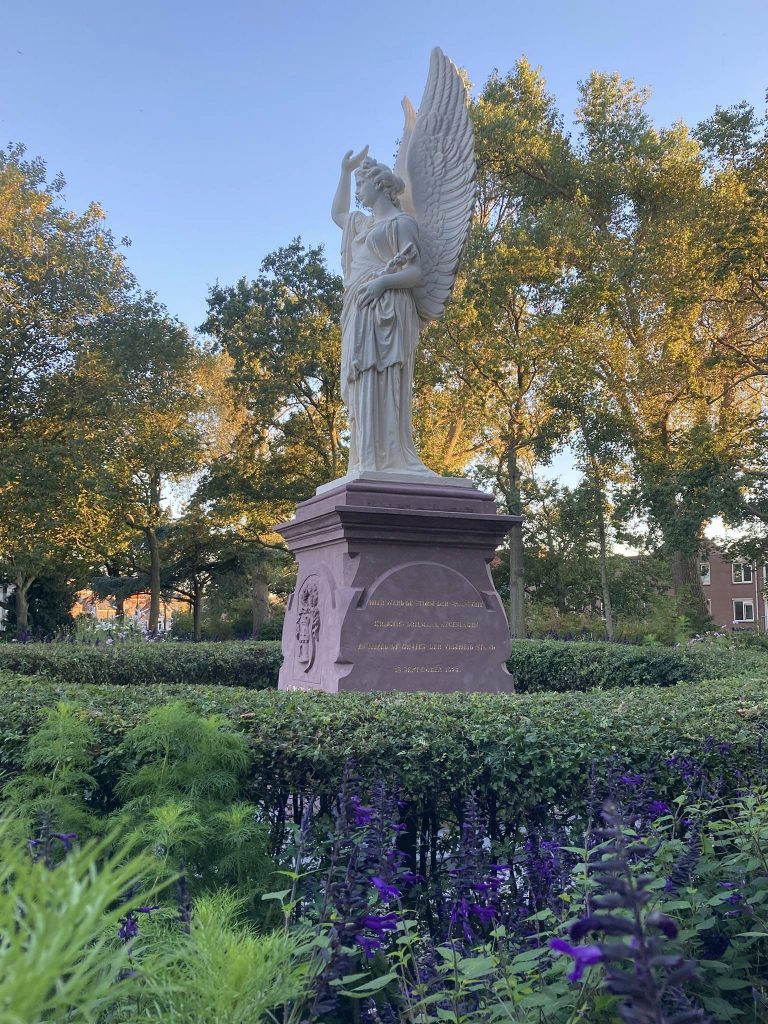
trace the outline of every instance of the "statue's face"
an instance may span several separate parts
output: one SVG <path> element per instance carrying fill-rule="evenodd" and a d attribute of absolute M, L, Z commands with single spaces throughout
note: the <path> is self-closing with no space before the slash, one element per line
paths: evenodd
<path fill-rule="evenodd" d="M 355 176 L 356 184 L 356 197 L 362 206 L 368 209 L 372 208 L 375 202 L 378 192 L 372 181 L 366 176 L 360 175 L 358 171 Z"/>

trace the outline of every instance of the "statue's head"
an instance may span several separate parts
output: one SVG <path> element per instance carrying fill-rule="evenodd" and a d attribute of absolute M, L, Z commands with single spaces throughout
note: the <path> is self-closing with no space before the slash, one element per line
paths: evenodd
<path fill-rule="evenodd" d="M 356 177 L 358 188 L 358 197 L 364 206 L 373 205 L 365 201 L 363 193 L 366 189 L 361 189 L 361 184 L 370 183 L 376 190 L 384 193 L 394 206 L 400 208 L 399 196 L 405 189 L 404 181 L 385 165 L 378 162 L 371 157 L 366 157 L 356 172 Z"/>

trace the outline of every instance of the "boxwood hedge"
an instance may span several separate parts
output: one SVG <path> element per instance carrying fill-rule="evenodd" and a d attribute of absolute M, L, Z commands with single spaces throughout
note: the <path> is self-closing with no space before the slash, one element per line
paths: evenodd
<path fill-rule="evenodd" d="M 173 642 L 100 644 L 62 643 L 0 644 L 0 668 L 30 674 L 40 674 L 59 682 L 126 685 L 145 685 L 154 683 L 244 686 L 253 689 L 276 688 L 281 656 L 278 641 L 231 641 L 194 643 Z M 629 646 L 598 642 L 515 640 L 508 665 L 520 693 L 582 690 L 650 685 L 669 686 L 679 682 L 736 675 L 743 673 L 768 676 L 768 651 L 724 644 L 696 644 L 675 648 Z"/>
<path fill-rule="evenodd" d="M 281 644 L 275 641 L 238 641 L 193 643 L 167 641 L 163 642 L 116 642 L 111 645 L 58 642 L 52 643 L 0 644 L 0 670 L 9 670 L 31 675 L 41 675 L 61 683 L 105 684 L 113 685 L 190 684 L 241 686 L 253 689 L 276 687 L 281 658 Z"/>
<path fill-rule="evenodd" d="M 680 682 L 745 674 L 764 675 L 768 680 L 768 652 L 725 642 L 694 643 L 672 648 L 655 645 L 640 646 L 603 642 L 540 640 L 514 640 L 507 666 L 515 679 L 518 692 L 562 691 L 655 685 L 670 686 Z"/>
<path fill-rule="evenodd" d="M 764 680 L 735 679 L 671 686 L 662 693 L 654 688 L 526 695 L 348 694 L 336 696 L 189 685 L 147 685 L 141 688 L 60 684 L 0 676 L 0 771 L 17 772 L 27 737 L 40 719 L 42 708 L 64 698 L 81 703 L 97 735 L 94 769 L 106 804 L 122 769 L 121 738 L 154 705 L 180 698 L 202 714 L 220 713 L 251 737 L 253 763 L 245 798 L 259 803 L 280 831 L 286 812 L 298 815 L 307 796 L 328 807 L 349 764 L 365 785 L 382 778 L 398 786 L 413 830 L 433 838 L 425 845 L 435 847 L 440 823 L 459 820 L 467 793 L 474 791 L 495 838 L 508 841 L 521 822 L 548 814 L 553 807 L 562 816 L 578 815 L 588 795 L 629 771 L 651 780 L 657 795 L 673 796 L 684 788 L 680 765 L 698 778 L 720 779 L 717 785 L 739 784 L 764 769 L 763 737 L 768 727 L 768 685 Z"/>

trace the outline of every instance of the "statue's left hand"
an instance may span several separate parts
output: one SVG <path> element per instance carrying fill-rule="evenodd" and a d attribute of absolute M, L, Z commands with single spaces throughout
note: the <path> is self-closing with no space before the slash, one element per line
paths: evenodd
<path fill-rule="evenodd" d="M 362 286 L 359 293 L 358 304 L 361 308 L 371 304 L 379 298 L 386 288 L 383 278 L 375 278 Z"/>

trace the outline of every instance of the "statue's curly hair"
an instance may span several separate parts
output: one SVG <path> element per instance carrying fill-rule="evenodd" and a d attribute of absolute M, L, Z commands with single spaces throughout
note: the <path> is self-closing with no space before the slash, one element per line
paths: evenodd
<path fill-rule="evenodd" d="M 387 165 L 378 162 L 371 157 L 366 157 L 356 173 L 361 177 L 370 180 L 377 189 L 386 195 L 396 208 L 400 208 L 399 196 L 405 189 L 405 185 L 402 179 L 393 172 Z"/>

